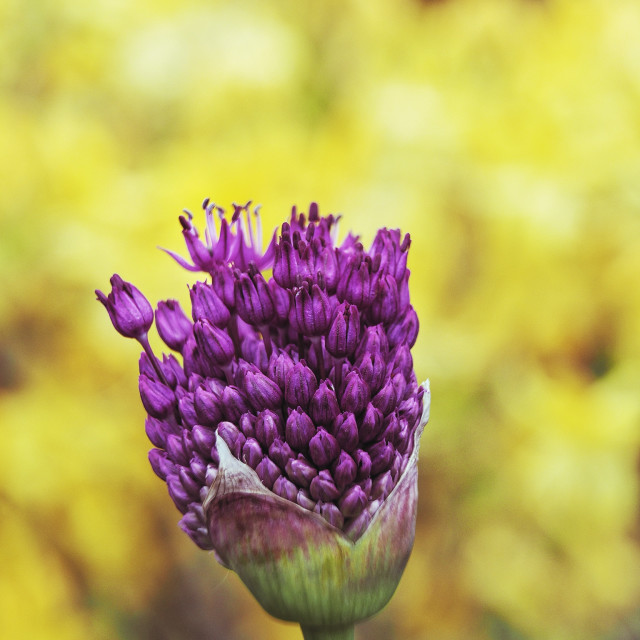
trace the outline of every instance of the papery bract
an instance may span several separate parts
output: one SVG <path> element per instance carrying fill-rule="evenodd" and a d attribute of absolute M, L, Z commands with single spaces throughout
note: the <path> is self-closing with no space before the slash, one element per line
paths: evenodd
<path fill-rule="evenodd" d="M 330 525 L 326 519 L 266 490 L 255 473 L 232 455 L 225 443 L 219 443 L 220 465 L 218 475 L 208 494 L 204 507 L 217 556 L 223 564 L 237 573 L 266 611 L 279 618 L 298 622 L 304 627 L 318 627 L 348 625 L 369 617 L 381 609 L 393 594 L 410 554 L 414 538 L 417 502 L 417 461 L 419 436 L 429 414 L 429 389 L 426 385 L 425 408 L 420 427 L 416 430 L 413 451 L 404 472 L 361 535 L 352 537 Z M 361 513 L 365 494 L 356 484 L 343 498 L 342 510 L 350 514 Z"/>

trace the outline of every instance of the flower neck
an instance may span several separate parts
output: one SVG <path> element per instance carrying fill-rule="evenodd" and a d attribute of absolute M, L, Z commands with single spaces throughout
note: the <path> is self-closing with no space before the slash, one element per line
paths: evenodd
<path fill-rule="evenodd" d="M 354 640 L 354 625 L 348 625 L 340 627 L 314 627 L 301 625 L 301 628 L 304 640 Z"/>

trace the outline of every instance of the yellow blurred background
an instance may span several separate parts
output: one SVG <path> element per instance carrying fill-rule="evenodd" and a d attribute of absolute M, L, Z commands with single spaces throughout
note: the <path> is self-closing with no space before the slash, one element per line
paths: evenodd
<path fill-rule="evenodd" d="M 385 611 L 356 630 L 360 640 L 629 640 L 640 637 L 640 523 L 638 507 L 640 420 L 640 6 L 637 0 L 236 0 L 95 0 L 4 0 L 0 5 L 0 633 L 2 639 L 292 640 L 300 637 L 298 628 L 270 619 L 240 583 L 177 529 L 178 513 L 150 468 L 136 383 L 138 345 L 117 335 L 93 295 L 117 271 L 152 300 L 185 296 L 194 279 L 155 247 L 183 250 L 177 217 L 184 206 L 196 211 L 205 195 L 224 205 L 251 199 L 262 203 L 265 228 L 272 229 L 297 205 L 318 199 L 322 211 L 344 213 L 344 224 L 370 241 L 377 226 L 398 226 L 412 234 L 411 286 L 422 329 L 414 353 L 418 378 L 431 378 L 433 405 L 420 460 L 420 508 L 415 549 L 399 589 Z"/>

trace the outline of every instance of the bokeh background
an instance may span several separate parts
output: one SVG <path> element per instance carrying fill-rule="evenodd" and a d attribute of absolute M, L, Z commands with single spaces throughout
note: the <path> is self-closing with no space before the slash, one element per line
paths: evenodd
<path fill-rule="evenodd" d="M 294 640 L 299 629 L 268 618 L 239 582 L 177 529 L 178 514 L 147 463 L 142 409 L 136 389 L 138 345 L 117 336 L 93 294 L 116 270 L 153 300 L 186 296 L 191 277 L 155 247 L 183 250 L 177 217 L 184 206 L 196 211 L 205 195 L 220 203 L 260 201 L 267 230 L 276 226 L 296 204 L 304 209 L 313 198 L 369 242 L 380 225 L 411 231 L 412 296 L 422 324 L 414 354 L 418 378 L 431 378 L 433 406 L 420 460 L 420 507 L 415 550 L 396 595 L 384 612 L 357 629 L 361 640 L 629 640 L 640 637 L 640 527 L 638 500 L 640 431 L 640 8 L 637 0 L 235 0 L 29 0 L 2 0 L 0 14 L 0 637 L 9 639 Z"/>

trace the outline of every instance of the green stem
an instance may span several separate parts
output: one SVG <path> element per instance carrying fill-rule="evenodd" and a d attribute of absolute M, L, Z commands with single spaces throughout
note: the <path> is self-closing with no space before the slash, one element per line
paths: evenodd
<path fill-rule="evenodd" d="M 354 640 L 354 625 L 348 625 L 341 627 L 313 627 L 301 625 L 301 628 L 304 640 Z"/>

